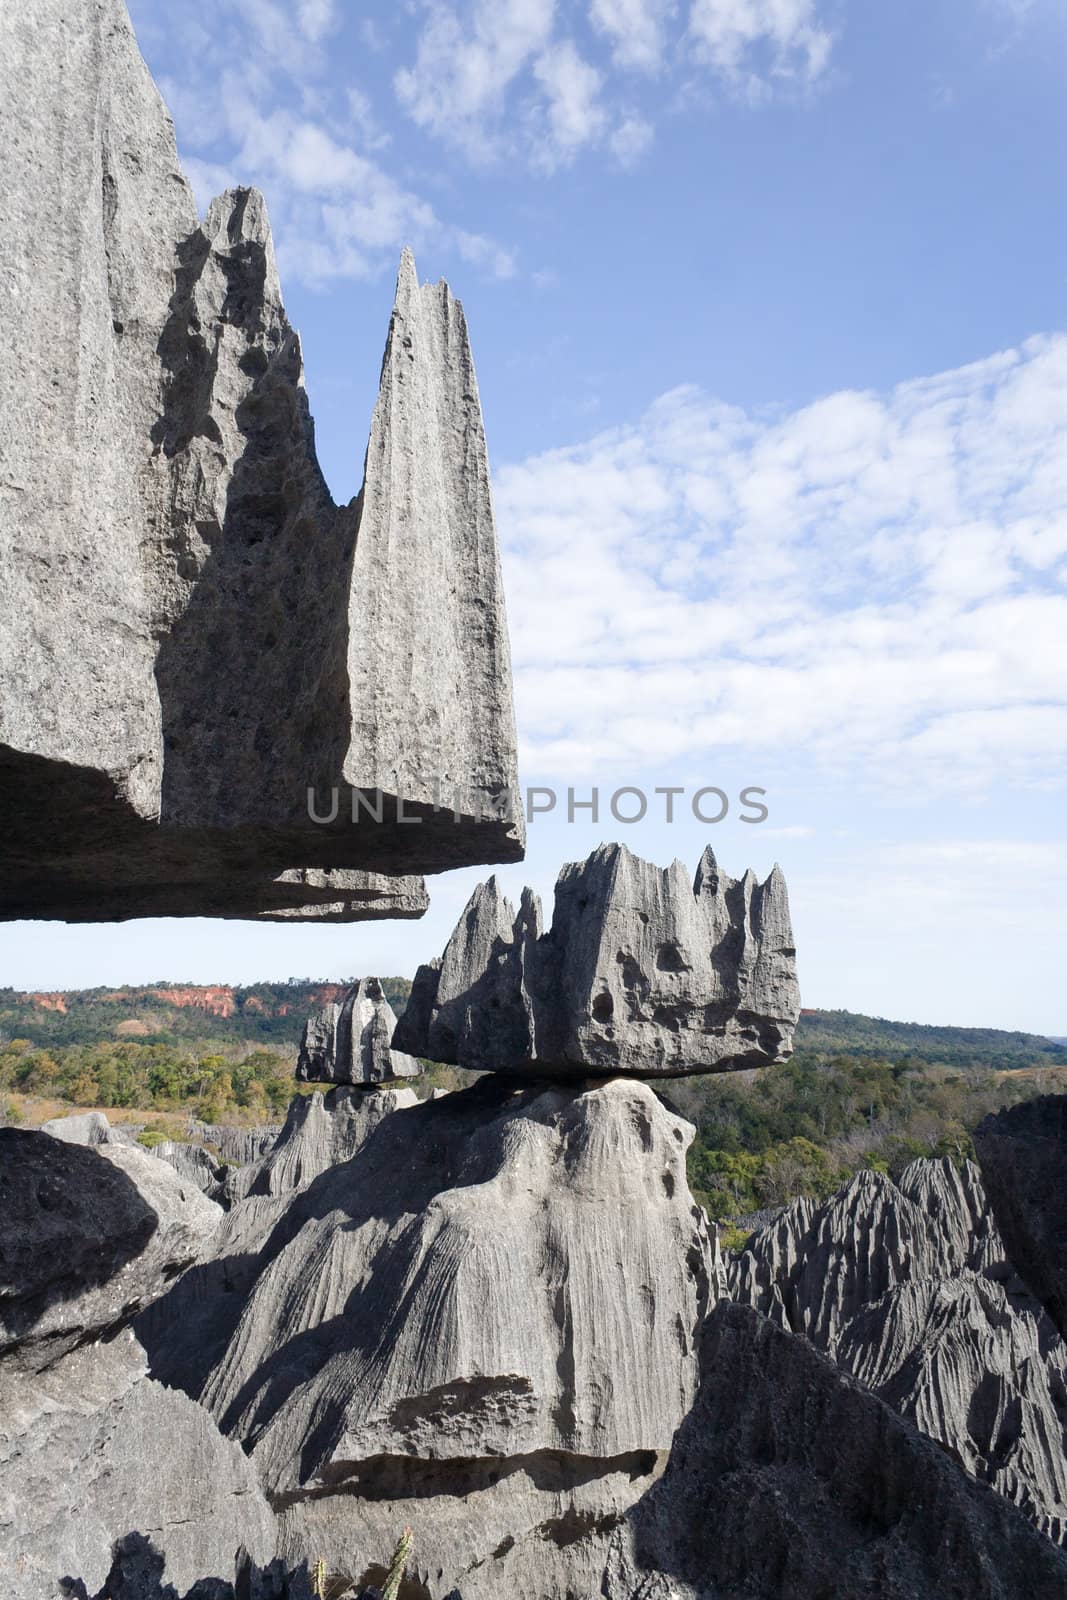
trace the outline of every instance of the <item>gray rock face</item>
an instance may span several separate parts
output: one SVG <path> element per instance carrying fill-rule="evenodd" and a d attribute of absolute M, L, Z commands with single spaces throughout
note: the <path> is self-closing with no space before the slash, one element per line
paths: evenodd
<path fill-rule="evenodd" d="M 526 889 L 517 916 L 494 878 L 475 891 L 439 961 L 420 968 L 393 1043 L 412 1054 L 459 1066 L 530 1076 L 580 1077 L 594 1071 L 652 1078 L 754 1067 L 788 1055 L 799 1012 L 799 994 L 785 880 L 777 866 L 763 885 L 750 873 L 735 881 L 720 871 L 709 846 L 691 882 L 679 861 L 664 871 L 636 857 L 623 845 L 600 846 L 584 863 L 565 866 L 557 879 L 552 929 L 543 932 L 540 901 Z"/>
<path fill-rule="evenodd" d="M 155 1545 L 156 1577 L 183 1591 L 205 1577 L 219 1580 L 211 1595 L 231 1595 L 239 1574 L 246 1600 L 284 1594 L 280 1572 L 255 1575 L 276 1553 L 275 1518 L 242 1451 L 223 1438 L 203 1407 L 148 1377 L 145 1354 L 126 1324 L 201 1256 L 223 1213 L 165 1163 L 136 1148 L 108 1142 L 91 1147 L 44 1134 L 0 1130 L 0 1589 L 6 1600 L 50 1600 L 100 1591 L 116 1600 L 172 1600 L 176 1588 L 135 1588 L 133 1572 L 112 1560 L 115 1542 Z"/>
<path fill-rule="evenodd" d="M 422 916 L 430 903 L 423 878 L 411 876 L 394 877 L 351 869 L 316 869 L 302 868 L 266 875 L 229 873 L 219 880 L 133 885 L 126 883 L 94 885 L 91 896 L 65 898 L 61 905 L 39 907 L 28 899 L 25 912 L 43 920 L 107 922 L 129 920 L 137 917 L 194 915 L 231 919 L 287 922 L 297 920 L 327 923 L 416 918 Z"/>
<path fill-rule="evenodd" d="M 285 1554 L 314 1549 L 336 1570 L 370 1581 L 372 1557 L 386 1555 L 405 1522 L 415 1528 L 415 1578 L 434 1594 L 465 1585 L 519 1531 L 542 1527 L 542 1577 L 565 1590 L 571 1524 L 618 1516 L 647 1486 L 695 1392 L 697 1334 L 713 1291 L 714 1242 L 687 1189 L 684 1157 L 693 1129 L 664 1108 L 646 1085 L 625 1081 L 515 1091 L 500 1079 L 486 1079 L 466 1090 L 397 1110 L 380 1121 L 351 1161 L 330 1168 L 290 1202 L 260 1245 L 251 1287 L 235 1295 L 233 1331 L 201 1390 L 204 1403 L 249 1450 L 272 1502 L 283 1511 Z M 213 1316 L 209 1299 L 203 1320 L 170 1315 L 171 1356 L 179 1328 L 200 1349 Z"/>
<path fill-rule="evenodd" d="M 151 1154 L 172 1166 L 182 1179 L 196 1185 L 209 1199 L 218 1202 L 223 1194 L 226 1177 L 226 1168 L 218 1164 L 207 1150 L 195 1144 L 165 1140 L 152 1147 Z"/>
<path fill-rule="evenodd" d="M 341 1086 L 326 1094 L 294 1095 L 284 1127 L 241 1166 L 227 1169 L 218 1197 L 227 1210 L 213 1239 L 210 1256 L 183 1276 L 171 1291 L 137 1318 L 137 1332 L 151 1350 L 154 1375 L 198 1398 L 214 1365 L 222 1358 L 276 1228 L 285 1229 L 294 1198 L 330 1168 L 349 1162 L 383 1120 L 393 1112 L 419 1103 L 410 1088 L 355 1089 Z"/>
<path fill-rule="evenodd" d="M 1030 1100 L 985 1119 L 974 1134 L 974 1142 L 991 1205 L 1012 1261 L 1034 1294 L 1042 1302 L 1063 1336 L 1067 1338 L 1067 1096 L 1049 1096 Z"/>
<path fill-rule="evenodd" d="M 462 311 L 445 286 L 419 288 L 409 254 L 402 264 L 361 496 L 347 507 L 334 506 L 317 463 L 298 340 L 284 313 L 264 202 L 256 190 L 234 189 L 213 202 L 202 224 L 176 158 L 172 126 L 137 49 L 122 0 L 88 0 L 75 13 L 60 0 L 28 0 L 0 16 L 0 134 L 6 154 L 0 220 L 6 242 L 0 285 L 0 520 L 5 578 L 0 626 L 0 771 L 7 796 L 0 916 L 124 917 L 149 915 L 380 914 L 382 897 L 366 874 L 401 875 L 522 855 L 521 822 L 499 815 L 499 796 L 516 788 L 509 657 L 479 401 Z M 408 875 L 394 900 L 412 914 L 425 891 Z M 463 793 L 459 821 L 438 808 L 442 788 Z M 338 790 L 339 816 L 322 825 L 308 816 L 309 787 L 324 818 Z M 332 885 L 316 874 L 364 874 Z M 369 801 L 351 823 L 353 797 Z M 402 825 L 401 802 L 420 825 Z"/>
<path fill-rule="evenodd" d="M 132 1137 L 119 1128 L 113 1128 L 104 1114 L 99 1112 L 85 1112 L 52 1119 L 42 1123 L 38 1131 L 65 1142 L 94 1147 L 105 1144 L 116 1143 L 133 1144 Z"/>
<path fill-rule="evenodd" d="M 226 1185 L 227 1200 L 232 1204 L 254 1197 L 290 1196 L 305 1188 L 328 1169 L 350 1160 L 385 1117 L 402 1108 L 418 1105 L 418 1098 L 412 1089 L 383 1089 L 368 1093 L 341 1086 L 327 1094 L 295 1095 L 290 1105 L 285 1124 L 275 1143 L 261 1159 L 229 1172 Z"/>
<path fill-rule="evenodd" d="M 861 1173 L 825 1205 L 796 1201 L 754 1237 L 728 1268 L 730 1294 L 764 1312 L 782 1327 L 804 1336 L 952 1454 L 970 1473 L 1018 1505 L 1043 1533 L 1060 1542 L 1067 1538 L 1067 1348 L 1039 1304 L 1024 1292 L 1008 1262 L 973 1163 L 961 1174 L 947 1161 L 917 1161 L 907 1168 L 896 1185 L 878 1173 Z"/>
<path fill-rule="evenodd" d="M 191 1119 L 189 1125 L 190 1137 L 209 1148 L 209 1153 L 216 1154 L 220 1161 L 242 1165 L 259 1160 L 270 1151 L 281 1132 L 282 1124 L 259 1125 L 253 1128 L 211 1124 Z"/>
<path fill-rule="evenodd" d="M 419 1076 L 422 1069 L 417 1059 L 390 1048 L 397 1019 L 377 977 L 359 979 L 340 1000 L 312 1013 L 305 1026 L 296 1068 L 297 1081 L 345 1084 L 378 1084 L 395 1079 Z"/>
<path fill-rule="evenodd" d="M 243 1451 L 220 1435 L 208 1412 L 187 1397 L 147 1378 L 144 1352 L 126 1330 L 110 1342 L 76 1348 L 55 1367 L 33 1376 L 0 1365 L 0 1589 L 7 1600 L 52 1600 L 63 1577 L 82 1580 L 91 1595 L 104 1583 L 112 1563 L 112 1544 L 134 1532 L 154 1539 L 163 1554 L 163 1577 L 182 1593 L 200 1577 L 235 1578 L 238 1551 L 243 1546 L 257 1563 L 268 1563 L 275 1554 L 276 1522 Z"/>
<path fill-rule="evenodd" d="M 176 1275 L 203 1256 L 221 1219 L 221 1211 L 192 1184 L 184 1183 L 173 1169 L 139 1149 L 116 1144 L 87 1148 L 37 1133 L 0 1128 L 0 1354 L 17 1349 L 26 1364 L 38 1371 L 84 1339 L 122 1325 L 166 1288 Z"/>
<path fill-rule="evenodd" d="M 1014 1600 L 1023 1595 L 1052 1600 L 1067 1591 L 1067 1556 L 1029 1526 L 1013 1507 L 967 1477 L 947 1455 L 808 1344 L 772 1324 L 750 1308 L 720 1301 L 709 1318 L 697 1401 L 678 1431 L 664 1474 L 612 1535 L 608 1560 L 593 1582 L 574 1591 L 619 1600 L 808 1600 Z M 528 1550 L 520 1544 L 509 1559 L 520 1573 Z"/>

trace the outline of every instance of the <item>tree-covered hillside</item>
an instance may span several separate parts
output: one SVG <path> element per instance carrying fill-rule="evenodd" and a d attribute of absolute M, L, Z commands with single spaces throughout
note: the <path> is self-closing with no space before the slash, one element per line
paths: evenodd
<path fill-rule="evenodd" d="M 689 1163 L 692 1187 L 716 1218 L 735 1217 L 804 1194 L 825 1195 L 862 1165 L 896 1171 L 917 1155 L 946 1154 L 961 1160 L 971 1151 L 970 1133 L 982 1116 L 1006 1102 L 1067 1086 L 1067 1047 L 1031 1034 L 898 1023 L 840 1011 L 808 1011 L 797 1030 L 797 1050 L 790 1062 L 758 1071 L 669 1081 L 662 1091 L 698 1128 Z M 96 1107 L 172 1120 L 277 1122 L 295 1091 L 294 1064 L 301 1031 L 309 1011 L 342 995 L 345 984 L 294 980 L 241 987 L 159 984 L 134 988 L 29 994 L 0 989 L 0 1117 L 33 1121 L 79 1107 Z M 419 1087 L 457 1086 L 466 1075 L 434 1066 Z M 401 977 L 382 980 L 395 1010 L 403 1010 L 411 984 Z"/>
<path fill-rule="evenodd" d="M 906 1057 L 932 1065 L 1010 1070 L 1021 1067 L 1067 1065 L 1067 1049 L 1063 1042 L 1023 1032 L 896 1022 L 843 1011 L 810 1010 L 803 1013 L 796 1035 L 796 1050 L 824 1055 L 843 1052 L 861 1058 Z"/>

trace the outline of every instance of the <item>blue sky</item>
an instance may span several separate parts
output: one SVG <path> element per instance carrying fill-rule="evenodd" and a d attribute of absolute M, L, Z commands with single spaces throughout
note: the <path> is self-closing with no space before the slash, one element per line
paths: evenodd
<path fill-rule="evenodd" d="M 139 0 L 131 7 L 142 48 L 173 111 L 180 150 L 201 202 L 235 180 L 259 184 L 271 209 L 288 309 L 301 333 L 323 467 L 338 499 L 357 491 L 399 248 L 413 244 L 422 277 L 447 276 L 468 310 L 489 438 L 511 620 L 523 782 L 611 792 L 621 784 L 767 788 L 768 822 L 674 823 L 568 825 L 557 815 L 533 824 L 527 866 L 504 874 L 549 896 L 558 864 L 615 835 L 652 860 L 695 859 L 710 836 L 727 871 L 783 863 L 791 889 L 805 1002 L 921 1020 L 1067 1031 L 1061 951 L 1067 847 L 1063 799 L 1067 737 L 1067 228 L 1064 192 L 1066 9 L 1056 0 L 608 0 L 350 5 L 337 0 Z M 7 981 L 24 986 L 407 972 L 441 946 L 477 872 L 432 880 L 433 907 L 422 923 L 323 929 L 171 922 L 98 930 L 27 924 L 4 933 Z"/>

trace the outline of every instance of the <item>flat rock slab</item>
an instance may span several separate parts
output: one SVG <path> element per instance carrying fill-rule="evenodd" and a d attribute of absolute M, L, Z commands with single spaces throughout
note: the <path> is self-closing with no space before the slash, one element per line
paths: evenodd
<path fill-rule="evenodd" d="M 420 967 L 393 1042 L 399 1050 L 457 1066 L 527 1077 L 581 1077 L 593 1072 L 655 1078 L 752 1068 L 789 1056 L 800 1003 L 785 880 L 777 866 L 762 885 L 751 872 L 736 881 L 720 871 L 709 846 L 692 880 L 679 860 L 663 871 L 617 844 L 602 846 L 583 863 L 564 866 L 557 881 L 552 926 L 545 933 L 538 896 L 525 889 L 517 916 L 495 877 L 475 890 L 440 960 Z"/>

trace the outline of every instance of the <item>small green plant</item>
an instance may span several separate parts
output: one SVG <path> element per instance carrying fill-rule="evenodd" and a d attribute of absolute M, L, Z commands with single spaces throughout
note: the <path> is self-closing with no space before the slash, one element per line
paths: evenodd
<path fill-rule="evenodd" d="M 742 1228 L 730 1223 L 726 1223 L 719 1226 L 719 1241 L 723 1248 L 732 1253 L 738 1253 L 743 1250 L 753 1230 Z"/>
<path fill-rule="evenodd" d="M 409 1558 L 413 1540 L 413 1534 L 410 1526 L 406 1526 L 402 1533 L 391 1562 L 386 1582 L 382 1592 L 381 1600 L 398 1600 L 400 1584 Z"/>
<path fill-rule="evenodd" d="M 167 1141 L 169 1136 L 166 1132 L 155 1129 L 146 1129 L 138 1135 L 137 1143 L 147 1149 L 152 1149 L 162 1143 Z"/>

